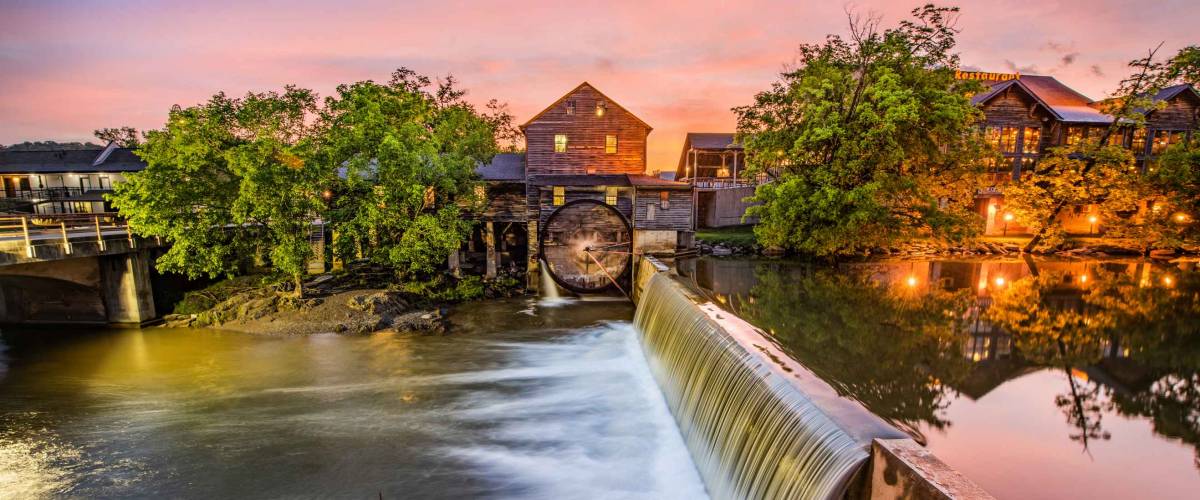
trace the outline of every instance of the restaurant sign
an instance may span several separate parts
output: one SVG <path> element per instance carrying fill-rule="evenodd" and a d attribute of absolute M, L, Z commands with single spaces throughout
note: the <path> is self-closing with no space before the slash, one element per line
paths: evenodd
<path fill-rule="evenodd" d="M 955 79 L 960 80 L 1004 81 L 1020 79 L 1020 73 L 999 73 L 987 72 L 969 71 L 955 70 Z"/>

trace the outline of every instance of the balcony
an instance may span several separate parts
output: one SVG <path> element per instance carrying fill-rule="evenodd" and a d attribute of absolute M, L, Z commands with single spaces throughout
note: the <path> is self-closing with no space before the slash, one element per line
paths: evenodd
<path fill-rule="evenodd" d="M 6 189 L 0 192 L 0 197 L 16 200 L 34 201 L 55 200 L 68 200 L 86 197 L 99 201 L 103 199 L 102 195 L 111 192 L 112 189 L 67 187 L 53 187 L 38 189 Z"/>
<path fill-rule="evenodd" d="M 700 177 L 689 179 L 684 179 L 684 181 L 690 182 L 698 189 L 706 190 L 725 189 L 748 187 L 753 187 L 768 182 L 769 178 L 765 175 L 760 175 L 750 178 L 716 177 Z"/>

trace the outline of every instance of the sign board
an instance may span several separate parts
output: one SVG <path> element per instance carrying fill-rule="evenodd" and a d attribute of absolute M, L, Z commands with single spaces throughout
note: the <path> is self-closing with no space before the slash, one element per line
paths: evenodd
<path fill-rule="evenodd" d="M 955 70 L 955 79 L 960 80 L 1004 81 L 1020 79 L 1020 73 L 1001 73 L 987 72 L 969 71 Z"/>

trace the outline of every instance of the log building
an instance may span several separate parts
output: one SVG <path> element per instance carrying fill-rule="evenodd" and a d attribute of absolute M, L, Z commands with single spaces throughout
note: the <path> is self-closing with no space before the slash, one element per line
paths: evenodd
<path fill-rule="evenodd" d="M 647 175 L 647 137 L 652 129 L 647 123 L 585 81 L 520 126 L 526 140 L 525 154 L 502 154 L 476 170 L 487 185 L 488 203 L 479 232 L 466 244 L 468 253 L 482 249 L 487 276 L 495 276 L 498 268 L 525 268 L 530 288 L 537 286 L 540 279 L 539 265 L 544 263 L 554 281 L 565 288 L 585 292 L 626 286 L 630 263 L 634 254 L 673 254 L 678 249 L 691 247 L 693 231 L 693 186 Z M 452 267 L 462 261 L 452 256 Z"/>

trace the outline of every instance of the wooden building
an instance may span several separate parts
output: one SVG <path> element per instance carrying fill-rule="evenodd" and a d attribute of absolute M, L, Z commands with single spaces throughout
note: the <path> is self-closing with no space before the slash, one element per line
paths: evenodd
<path fill-rule="evenodd" d="M 0 152 L 0 180 L 4 184 L 0 194 L 0 212 L 50 214 L 95 213 L 112 211 L 102 195 L 111 192 L 114 185 L 125 181 L 125 174 L 142 170 L 147 166 L 131 149 L 118 147 L 114 142 L 102 149 L 6 150 Z"/>
<path fill-rule="evenodd" d="M 586 82 L 567 93 L 519 127 L 527 139 L 525 155 L 500 155 L 477 170 L 487 184 L 489 205 L 483 217 L 480 240 L 487 249 L 487 275 L 492 275 L 510 259 L 521 253 L 531 288 L 539 282 L 539 263 L 547 262 L 551 277 L 564 288 L 585 292 L 624 286 L 634 254 L 671 254 L 681 247 L 690 247 L 693 228 L 693 186 L 646 175 L 646 145 L 651 126 Z M 497 238 L 505 242 L 525 241 L 524 253 L 498 247 Z"/>
<path fill-rule="evenodd" d="M 743 201 L 754 194 L 757 185 L 767 180 L 766 175 L 748 176 L 745 171 L 746 157 L 742 145 L 736 142 L 734 133 L 690 133 L 686 135 L 675 175 L 676 179 L 694 185 L 696 193 L 696 212 L 695 216 L 697 227 L 723 227 L 757 223 L 757 218 L 745 218 L 746 209 L 754 204 Z"/>
<path fill-rule="evenodd" d="M 977 195 L 977 207 L 986 220 L 986 235 L 1023 233 L 1025 228 L 1015 225 L 1003 209 L 1003 187 L 1008 183 L 1028 179 L 1042 156 L 1055 147 L 1097 140 L 1114 119 L 1102 111 L 1102 104 L 1068 87 L 1053 77 L 1033 75 L 1015 76 L 988 83 L 988 90 L 972 97 L 972 103 L 980 107 L 984 114 L 985 135 L 1005 160 L 991 166 L 991 185 Z M 1165 107 L 1148 113 L 1145 128 L 1128 128 L 1110 139 L 1134 151 L 1140 170 L 1153 169 L 1153 158 L 1169 145 L 1188 140 L 1200 127 L 1200 93 L 1191 85 L 1178 85 L 1161 90 L 1154 98 L 1155 102 L 1163 102 Z M 1064 227 L 1070 232 L 1083 234 L 1102 232 L 1102 222 L 1097 219 L 1093 207 L 1072 207 L 1063 216 Z"/>

